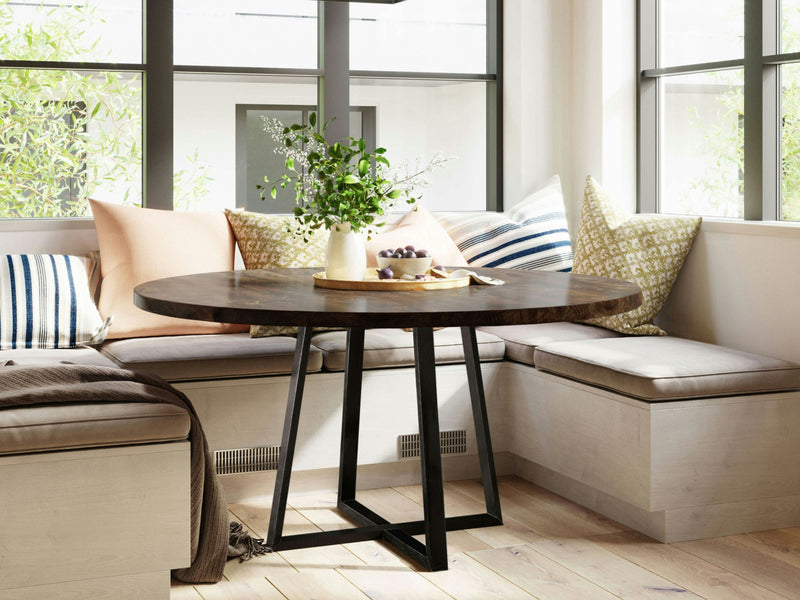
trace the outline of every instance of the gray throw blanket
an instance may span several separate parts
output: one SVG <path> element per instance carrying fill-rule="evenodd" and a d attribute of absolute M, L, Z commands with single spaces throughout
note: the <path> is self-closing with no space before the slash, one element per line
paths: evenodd
<path fill-rule="evenodd" d="M 0 367 L 0 408 L 59 403 L 120 402 L 144 402 L 169 403 L 186 409 L 190 415 L 191 473 L 191 563 L 189 567 L 172 571 L 175 577 L 187 583 L 214 583 L 220 581 L 227 558 L 237 556 L 243 560 L 269 551 L 260 540 L 248 536 L 238 523 L 228 523 L 227 507 L 198 417 L 186 396 L 158 377 L 134 371 L 119 368 L 62 363 L 51 365 L 21 366 L 9 361 Z"/>

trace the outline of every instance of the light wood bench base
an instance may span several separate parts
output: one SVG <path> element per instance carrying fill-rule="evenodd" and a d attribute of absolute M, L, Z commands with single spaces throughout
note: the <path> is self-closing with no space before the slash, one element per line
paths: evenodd
<path fill-rule="evenodd" d="M 29 600 L 60 598 L 169 599 L 169 569 L 188 566 L 190 559 L 190 445 L 188 441 L 81 450 L 0 456 L 0 597 Z"/>
<path fill-rule="evenodd" d="M 509 401 L 512 454 L 516 455 L 515 473 L 665 543 L 800 525 L 800 392 L 790 392 L 669 402 L 647 403 L 520 365 L 509 365 L 504 392 Z"/>

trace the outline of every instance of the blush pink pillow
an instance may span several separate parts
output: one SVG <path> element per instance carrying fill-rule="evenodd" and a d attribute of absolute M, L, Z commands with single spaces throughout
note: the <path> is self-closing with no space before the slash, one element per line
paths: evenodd
<path fill-rule="evenodd" d="M 367 267 L 377 267 L 377 255 L 380 250 L 407 246 L 412 245 L 419 249 L 427 249 L 433 257 L 432 265 L 437 265 L 466 267 L 468 264 L 446 231 L 429 211 L 418 205 L 402 218 L 395 227 L 388 231 L 379 234 L 366 243 L 367 261 Z"/>
<path fill-rule="evenodd" d="M 233 325 L 173 318 L 150 313 L 135 306 L 133 302 L 133 288 L 140 283 L 160 278 L 204 272 L 232 270 L 234 261 L 234 238 L 224 212 L 175 212 L 125 206 L 89 200 L 96 227 L 99 245 L 102 281 L 98 308 L 103 318 L 114 315 L 107 339 L 117 338 L 208 333 L 222 333 L 248 331 L 250 325 Z"/>

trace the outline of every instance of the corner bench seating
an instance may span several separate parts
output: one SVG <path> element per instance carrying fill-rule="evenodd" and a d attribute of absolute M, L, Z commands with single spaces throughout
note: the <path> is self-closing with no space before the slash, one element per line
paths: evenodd
<path fill-rule="evenodd" d="M 669 542 L 800 525 L 800 365 L 677 337 L 630 337 L 589 325 L 570 323 L 479 328 L 479 346 L 498 474 L 514 473 L 659 540 Z M 92 590 L 113 583 L 117 598 L 169 598 L 168 570 L 188 564 L 188 545 L 179 528 L 188 526 L 188 448 L 180 414 L 153 414 L 154 406 L 130 407 L 125 415 L 111 404 L 88 408 L 77 401 L 70 415 L 26 409 L 3 415 L 0 433 L 0 593 L 13 589 L 15 599 L 54 597 L 53 590 Z M 152 372 L 170 381 L 193 401 L 212 451 L 279 444 L 295 341 L 288 337 L 251 338 L 245 333 L 108 340 L 97 349 L 0 351 L 0 360 L 34 363 L 57 361 L 118 365 Z M 369 329 L 366 336 L 359 484 L 363 488 L 412 483 L 418 476 L 418 460 L 398 458 L 397 435 L 417 432 L 411 332 Z M 294 469 L 293 490 L 335 486 L 341 411 L 344 332 L 322 332 L 313 337 Z M 479 473 L 458 331 L 445 329 L 435 333 L 441 430 L 466 429 L 467 452 L 443 457 L 446 479 L 473 477 Z M 230 502 L 272 492 L 271 472 L 221 475 Z M 18 550 L 37 538 L 47 538 L 53 559 L 32 561 Z M 29 441 L 13 449 L 7 429 L 28 427 Z M 111 530 L 125 549 L 111 545 Z M 172 542 L 163 544 L 165 527 Z"/>
<path fill-rule="evenodd" d="M 189 416 L 184 409 L 168 404 L 142 403 L 81 403 L 77 397 L 75 403 L 3 409 L 0 425 L 0 598 L 27 600 L 51 598 L 169 598 L 170 570 L 190 564 L 189 467 L 190 463 Z M 94 349 L 69 350 L 10 350 L 0 352 L 0 361 L 12 360 L 20 364 L 40 364 L 46 360 L 105 366 L 117 366 Z"/>

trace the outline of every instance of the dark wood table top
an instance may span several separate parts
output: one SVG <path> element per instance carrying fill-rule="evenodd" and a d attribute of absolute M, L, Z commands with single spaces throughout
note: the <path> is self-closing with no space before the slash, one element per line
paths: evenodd
<path fill-rule="evenodd" d="M 312 274 L 322 269 L 305 269 L 276 269 L 204 273 L 162 279 L 141 284 L 134 289 L 134 302 L 139 308 L 162 315 L 207 321 L 251 324 L 344 327 L 412 327 L 502 325 L 577 320 L 629 311 L 641 304 L 641 289 L 633 283 L 580 274 L 504 269 L 473 269 L 479 273 L 506 280 L 503 286 L 472 285 L 455 289 L 415 291 L 346 291 L 317 288 L 313 284 Z"/>

